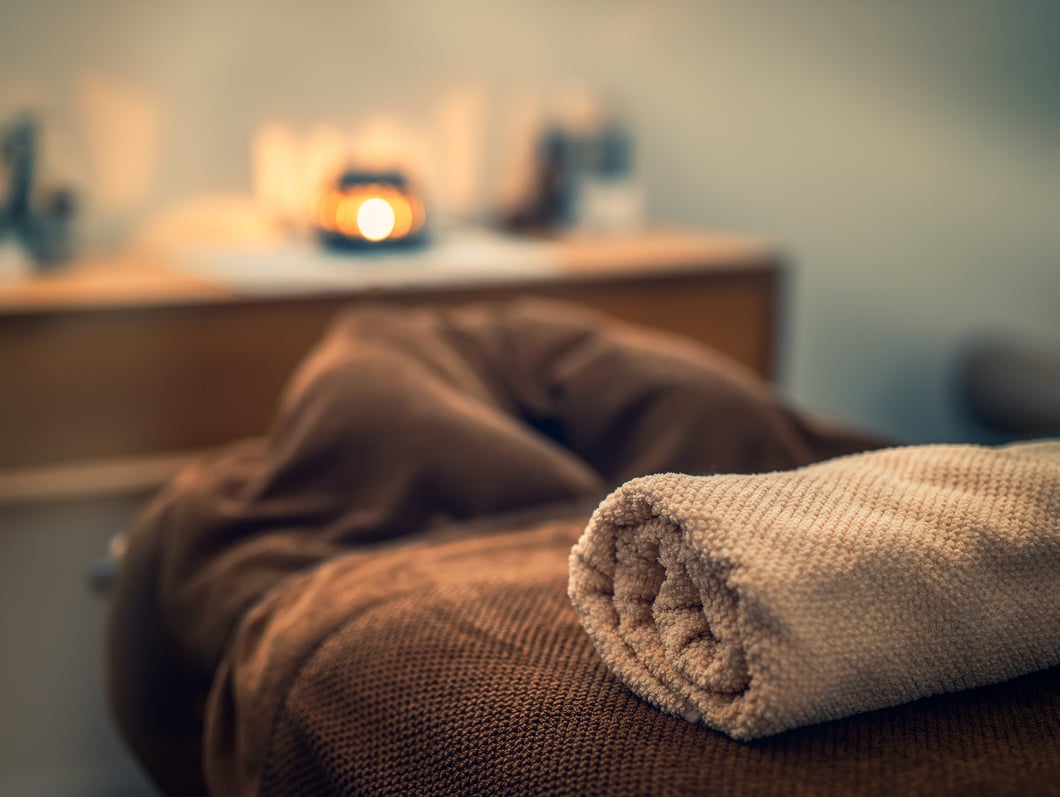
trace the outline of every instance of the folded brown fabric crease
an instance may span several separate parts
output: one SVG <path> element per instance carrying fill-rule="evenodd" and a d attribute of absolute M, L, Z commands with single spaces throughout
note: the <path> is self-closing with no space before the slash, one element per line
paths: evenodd
<path fill-rule="evenodd" d="M 667 712 L 709 725 L 739 739 L 753 739 L 803 725 L 903 703 L 921 697 L 995 683 L 1060 663 L 1060 441 L 991 448 L 963 445 L 914 446 L 856 454 L 792 471 L 757 475 L 653 475 L 630 481 L 602 502 L 570 556 L 569 594 L 583 625 L 609 668 L 635 693 Z"/>

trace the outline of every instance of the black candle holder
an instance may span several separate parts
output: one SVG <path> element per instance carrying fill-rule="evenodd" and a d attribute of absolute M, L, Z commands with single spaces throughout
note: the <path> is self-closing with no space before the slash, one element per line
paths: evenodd
<path fill-rule="evenodd" d="M 363 251 L 382 248 L 415 247 L 424 244 L 427 238 L 426 215 L 422 201 L 410 187 L 409 182 L 401 172 L 375 172 L 350 169 L 344 172 L 321 192 L 314 209 L 314 226 L 322 243 L 332 249 Z"/>

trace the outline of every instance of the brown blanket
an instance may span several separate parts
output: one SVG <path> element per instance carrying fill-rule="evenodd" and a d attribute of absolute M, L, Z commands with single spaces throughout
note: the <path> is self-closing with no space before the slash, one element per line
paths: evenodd
<path fill-rule="evenodd" d="M 634 476 L 665 470 L 699 473 L 779 470 L 875 445 L 873 440 L 821 427 L 789 411 L 754 377 L 712 353 L 557 306 L 532 304 L 448 313 L 390 309 L 353 311 L 341 319 L 292 381 L 268 438 L 231 447 L 185 471 L 152 505 L 132 533 L 111 606 L 109 681 L 115 712 L 129 745 L 168 793 L 220 793 L 676 793 L 696 791 L 905 790 L 924 783 L 959 791 L 968 784 L 1046 783 L 1057 774 L 1056 687 L 1049 673 L 998 687 L 781 735 L 765 745 L 744 746 L 662 714 L 630 694 L 604 670 L 565 597 L 567 553 L 585 521 L 512 521 L 512 513 L 564 514 L 547 507 L 593 505 L 611 487 Z"/>

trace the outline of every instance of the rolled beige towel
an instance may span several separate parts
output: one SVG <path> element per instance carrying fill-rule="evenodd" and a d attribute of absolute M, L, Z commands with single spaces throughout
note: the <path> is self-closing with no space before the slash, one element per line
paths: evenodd
<path fill-rule="evenodd" d="M 841 458 L 792 471 L 751 476 L 662 474 L 629 481 L 602 502 L 571 554 L 569 594 L 585 628 L 608 667 L 635 693 L 663 710 L 708 725 L 738 739 L 750 739 L 930 695 L 994 683 L 1060 663 L 1060 441 L 991 448 L 956 444 L 896 448 Z"/>

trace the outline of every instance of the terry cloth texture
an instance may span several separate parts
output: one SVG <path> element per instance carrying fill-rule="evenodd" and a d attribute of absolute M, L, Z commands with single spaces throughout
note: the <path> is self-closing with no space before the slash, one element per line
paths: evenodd
<path fill-rule="evenodd" d="M 421 623 L 427 633 L 438 616 L 456 623 L 454 604 L 435 605 L 430 579 L 420 579 L 423 594 L 412 604 L 390 601 L 386 589 L 414 589 L 400 574 L 412 574 L 413 550 L 374 564 L 386 546 L 401 546 L 441 527 L 507 523 L 490 518 L 575 502 L 584 506 L 579 529 L 552 549 L 549 581 L 528 566 L 521 577 L 497 564 L 506 579 L 470 589 L 489 605 L 515 595 L 522 622 L 536 622 L 536 603 L 518 596 L 550 589 L 546 604 L 565 603 L 566 556 L 591 509 L 616 485 L 636 476 L 667 470 L 744 473 L 788 468 L 881 444 L 872 438 L 827 427 L 785 407 L 768 385 L 725 357 L 698 346 L 555 303 L 524 302 L 448 311 L 362 306 L 343 314 L 292 378 L 267 438 L 235 444 L 190 466 L 158 496 L 132 529 L 109 609 L 108 684 L 117 724 L 142 765 L 166 793 L 200 793 L 205 789 L 203 757 L 221 795 L 252 791 L 274 744 L 269 733 L 282 706 L 294 716 L 325 716 L 331 706 L 314 707 L 289 697 L 306 656 L 336 628 L 354 627 L 370 596 L 385 610 L 367 638 L 343 637 L 358 651 L 376 650 L 394 639 L 384 628 Z M 420 683 L 433 666 L 460 666 L 469 682 L 494 683 L 507 672 L 473 644 L 455 660 L 443 645 L 432 663 L 425 640 L 419 658 L 407 660 L 409 684 Z M 435 694 L 408 693 L 392 706 L 373 704 L 397 717 L 416 706 L 433 706 L 403 735 L 373 737 L 397 762 L 408 745 L 429 743 Z M 328 683 L 383 694 L 377 678 L 401 675 L 402 660 L 391 658 L 386 671 L 360 668 L 361 658 L 350 653 L 346 669 L 337 655 Z M 300 578 L 348 557 L 358 560 L 357 587 L 330 595 L 324 583 Z M 576 679 L 550 685 L 524 668 L 520 685 L 529 701 L 513 712 L 533 716 L 543 688 L 590 695 Z M 296 767 L 319 772 L 348 759 L 359 772 L 364 761 L 338 741 L 334 748 L 313 747 Z M 248 620 L 247 613 L 274 590 L 286 597 L 279 603 Z M 578 636 L 561 644 L 592 648 L 574 621 L 561 627 Z M 495 570 L 488 558 L 477 557 L 471 575 L 489 576 Z M 479 704 L 453 702 L 448 711 L 467 717 Z M 554 630 L 542 626 L 517 644 L 526 645 Z M 277 641 L 248 655 L 254 638 Z M 216 699 L 207 717 L 206 698 L 213 682 Z M 447 558 L 433 568 L 468 568 Z M 240 658 L 232 658 L 235 633 L 241 633 Z"/>
<path fill-rule="evenodd" d="M 600 505 L 570 556 L 569 596 L 604 662 L 632 691 L 664 710 L 745 740 L 932 695 L 995 683 L 1060 663 L 1060 446 L 1060 442 L 1016 445 L 998 449 L 950 445 L 895 448 L 850 456 L 788 472 L 748 476 L 652 475 L 624 484 Z"/>

